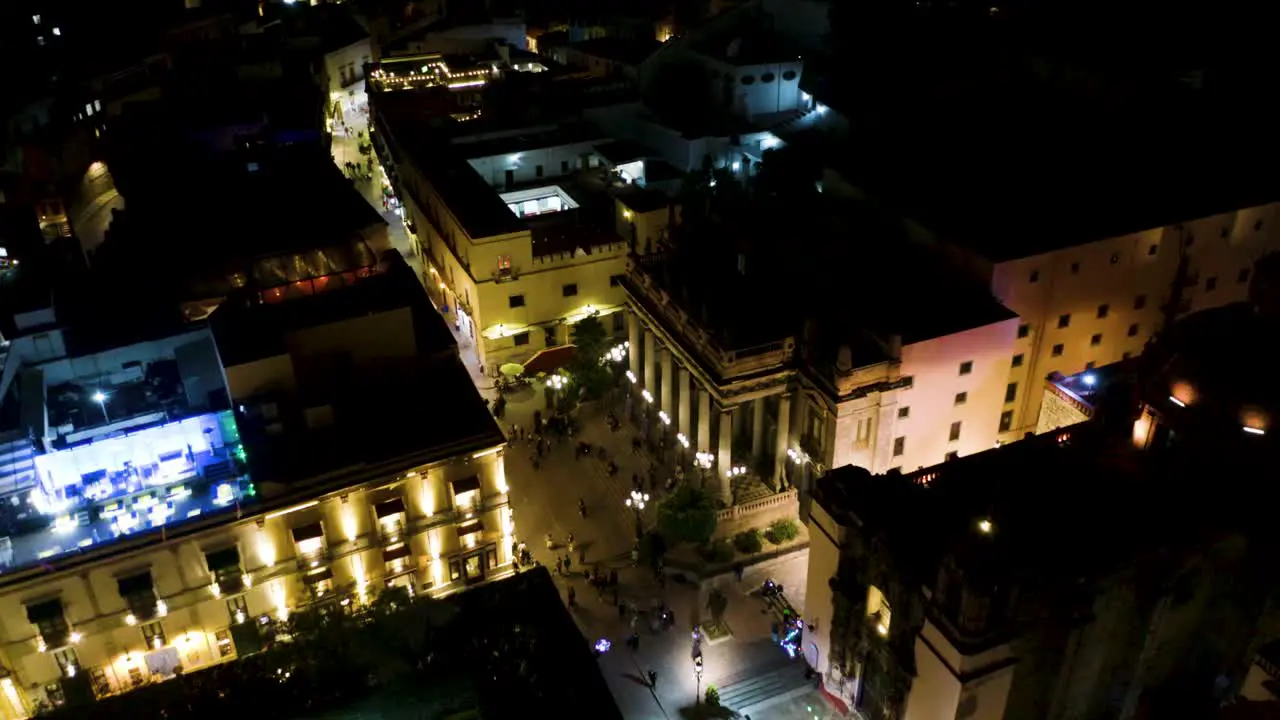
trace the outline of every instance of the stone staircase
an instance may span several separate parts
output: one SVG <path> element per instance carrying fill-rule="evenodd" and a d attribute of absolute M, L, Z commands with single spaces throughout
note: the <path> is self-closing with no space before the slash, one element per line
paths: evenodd
<path fill-rule="evenodd" d="M 723 686 L 718 687 L 720 705 L 741 714 L 749 714 L 802 693 L 812 686 L 812 681 L 805 680 L 803 663 L 788 663 L 770 671 L 733 681 Z"/>
<path fill-rule="evenodd" d="M 732 489 L 735 505 L 741 505 L 769 497 L 775 493 L 752 473 L 748 473 L 733 479 Z"/>

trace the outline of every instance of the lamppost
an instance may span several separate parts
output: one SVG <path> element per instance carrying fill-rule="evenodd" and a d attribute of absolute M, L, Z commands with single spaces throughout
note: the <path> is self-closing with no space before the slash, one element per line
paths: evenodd
<path fill-rule="evenodd" d="M 695 466 L 698 469 L 700 478 L 700 486 L 705 488 L 710 472 L 715 460 L 715 456 L 711 453 L 701 451 L 696 453 L 694 458 Z"/>
<path fill-rule="evenodd" d="M 565 384 L 565 377 L 557 373 L 547 378 L 547 402 L 546 404 L 548 409 L 555 409 L 558 398 L 558 394 Z"/>
<path fill-rule="evenodd" d="M 635 512 L 636 526 L 636 538 L 639 539 L 643 537 L 643 524 L 642 513 L 646 505 L 650 498 L 649 494 L 633 489 L 629 497 L 625 499 L 625 506 L 632 508 Z"/>
<path fill-rule="evenodd" d="M 101 406 L 105 422 L 110 423 L 110 419 L 106 405 L 107 395 L 100 390 L 92 394 L 92 400 Z"/>

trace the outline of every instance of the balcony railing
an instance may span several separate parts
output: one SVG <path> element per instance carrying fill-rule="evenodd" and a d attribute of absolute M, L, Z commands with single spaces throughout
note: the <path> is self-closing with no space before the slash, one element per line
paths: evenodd
<path fill-rule="evenodd" d="M 333 554 L 330 549 L 326 548 L 315 552 L 304 554 L 299 554 L 297 558 L 297 568 L 302 571 L 314 568 L 323 567 L 332 563 L 333 558 Z"/>
<path fill-rule="evenodd" d="M 403 519 L 398 519 L 393 522 L 383 521 L 379 523 L 379 538 L 382 544 L 386 545 L 404 541 L 406 538 L 407 527 Z"/>
<path fill-rule="evenodd" d="M 725 348 L 697 321 L 656 282 L 649 270 L 658 266 L 662 256 L 657 255 L 639 256 L 630 257 L 628 272 L 624 285 L 630 294 L 667 325 L 683 344 L 687 344 L 711 365 L 711 369 L 721 378 L 731 378 L 774 368 L 781 368 L 792 360 L 795 348 L 795 338 L 787 336 L 769 343 L 740 348 Z"/>

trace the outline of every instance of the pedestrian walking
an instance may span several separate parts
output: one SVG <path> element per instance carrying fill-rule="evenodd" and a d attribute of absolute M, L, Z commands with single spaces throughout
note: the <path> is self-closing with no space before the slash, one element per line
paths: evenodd
<path fill-rule="evenodd" d="M 570 586 L 567 592 L 568 600 L 568 604 L 569 608 L 576 608 L 576 591 L 574 587 Z"/>
<path fill-rule="evenodd" d="M 656 688 L 656 680 L 657 674 L 655 670 L 651 669 L 648 671 L 648 675 L 649 683 L 651 688 Z"/>
<path fill-rule="evenodd" d="M 736 562 L 733 569 L 737 582 L 741 583 L 743 579 L 744 571 L 744 567 L 741 562 Z"/>

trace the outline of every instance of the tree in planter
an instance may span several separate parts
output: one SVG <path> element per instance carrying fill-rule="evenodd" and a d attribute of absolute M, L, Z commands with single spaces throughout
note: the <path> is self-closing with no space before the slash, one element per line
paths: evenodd
<path fill-rule="evenodd" d="M 715 499 L 704 490 L 687 485 L 682 485 L 673 493 L 660 502 L 657 509 L 657 526 L 660 533 L 672 542 L 688 542 L 700 545 L 704 544 L 711 538 L 717 523 L 717 509 Z"/>
<path fill-rule="evenodd" d="M 611 336 L 598 315 L 591 315 L 580 320 L 573 326 L 572 341 L 575 347 L 574 359 L 567 366 L 573 385 L 580 391 L 583 398 L 593 400 L 603 396 L 612 384 L 612 377 L 609 369 L 602 360 L 610 345 Z"/>
<path fill-rule="evenodd" d="M 785 518 L 772 522 L 765 534 L 766 538 L 772 543 L 776 545 L 780 545 L 795 539 L 799 536 L 799 528 L 796 522 L 789 518 Z"/>
<path fill-rule="evenodd" d="M 762 543 L 759 530 L 753 528 L 748 530 L 741 532 L 734 536 L 733 540 L 733 544 L 736 550 L 741 553 L 747 555 L 758 553 L 762 550 Z"/>
<path fill-rule="evenodd" d="M 708 596 L 707 609 L 710 613 L 714 624 L 719 625 L 722 621 L 728 606 L 728 597 L 718 588 L 713 588 Z"/>

